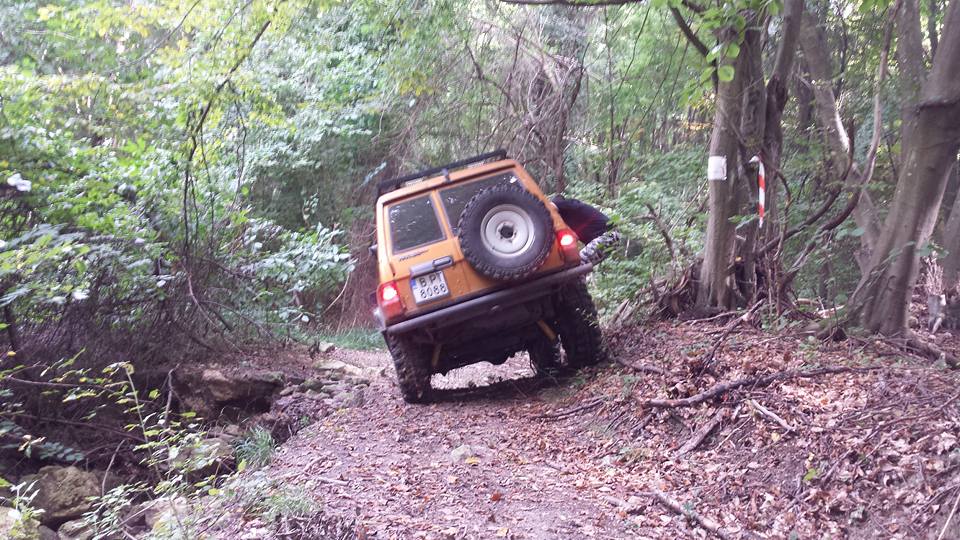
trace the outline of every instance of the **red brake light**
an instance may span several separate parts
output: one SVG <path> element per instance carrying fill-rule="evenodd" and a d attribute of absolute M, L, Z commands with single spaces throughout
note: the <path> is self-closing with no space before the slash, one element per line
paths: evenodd
<path fill-rule="evenodd" d="M 382 303 L 387 303 L 395 299 L 399 296 L 399 293 L 394 282 L 384 284 L 381 288 L 380 293 L 380 298 Z"/>
<path fill-rule="evenodd" d="M 385 321 L 395 318 L 403 314 L 405 309 L 401 298 L 399 290 L 395 281 L 391 281 L 380 285 L 378 289 L 377 296 L 380 311 Z"/>
<path fill-rule="evenodd" d="M 563 229 L 557 232 L 557 240 L 559 244 L 561 253 L 565 261 L 569 263 L 574 261 L 578 262 L 580 261 L 579 252 L 577 245 L 577 237 L 573 231 L 568 229 Z"/>

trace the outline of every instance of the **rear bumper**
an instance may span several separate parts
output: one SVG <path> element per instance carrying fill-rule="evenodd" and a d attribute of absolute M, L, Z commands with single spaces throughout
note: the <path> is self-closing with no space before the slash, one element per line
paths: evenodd
<path fill-rule="evenodd" d="M 563 284 L 586 274 L 592 270 L 593 264 L 585 263 L 578 266 L 547 275 L 530 282 L 514 287 L 510 287 L 387 326 L 382 330 L 386 333 L 393 334 L 426 328 L 440 328 L 461 323 L 479 315 L 494 315 L 500 310 L 552 294 Z"/>

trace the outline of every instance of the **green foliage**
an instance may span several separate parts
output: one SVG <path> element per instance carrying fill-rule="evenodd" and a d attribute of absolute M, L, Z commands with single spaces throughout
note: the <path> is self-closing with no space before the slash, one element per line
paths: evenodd
<path fill-rule="evenodd" d="M 9 530 L 10 540 L 29 540 L 35 537 L 39 522 L 44 510 L 33 507 L 33 501 L 38 493 L 34 483 L 21 483 L 13 485 L 4 480 L 0 486 L 10 495 L 0 497 L 0 499 L 16 513 L 17 521 Z"/>
<path fill-rule="evenodd" d="M 322 329 L 314 339 L 320 342 L 330 342 L 343 349 L 358 350 L 380 350 L 385 348 L 385 343 L 381 334 L 376 330 L 365 328 L 352 328 L 338 331 L 332 331 L 328 332 Z"/>
<path fill-rule="evenodd" d="M 317 503 L 302 486 L 296 487 L 284 484 L 280 481 L 267 475 L 265 471 L 258 470 L 243 476 L 233 478 L 225 483 L 220 495 L 228 500 L 237 502 L 247 517 L 259 517 L 268 524 L 280 518 L 302 517 L 314 513 Z"/>
<path fill-rule="evenodd" d="M 594 275 L 594 295 L 599 304 L 607 310 L 614 309 L 622 300 L 635 298 L 638 291 L 648 288 L 652 280 L 681 270 L 702 247 L 702 234 L 705 218 L 700 211 L 700 205 L 706 195 L 700 178 L 704 159 L 702 152 L 695 148 L 679 148 L 670 153 L 648 156 L 640 166 L 638 178 L 622 186 L 620 197 L 614 200 L 612 208 L 605 208 L 616 220 L 618 229 L 626 237 L 619 253 L 606 260 Z M 599 200 L 602 196 L 597 193 L 590 193 L 578 184 L 577 193 L 586 200 Z M 665 227 L 672 243 L 673 253 L 666 244 L 661 227 Z"/>
<path fill-rule="evenodd" d="M 342 90 L 355 71 L 345 70 L 339 83 L 315 76 L 345 51 L 335 34 L 302 48 L 314 27 L 293 20 L 308 7 L 304 2 L 161 2 L 151 7 L 86 0 L 50 4 L 22 3 L 0 7 L 0 20 L 20 35 L 10 50 L 19 61 L 0 67 L 0 95 L 4 95 L 0 133 L 0 180 L 18 179 L 30 188 L 0 199 L 0 306 L 9 306 L 20 323 L 50 324 L 79 308 L 97 314 L 90 322 L 135 332 L 161 304 L 204 322 L 207 331 L 260 331 L 243 312 L 254 313 L 266 324 L 289 324 L 304 314 L 291 295 L 309 289 L 322 299 L 337 293 L 352 265 L 333 224 L 345 215 L 318 209 L 338 208 L 300 190 L 294 196 L 312 202 L 314 211 L 276 213 L 255 194 L 266 185 L 287 186 L 294 173 L 305 178 L 329 166 L 330 140 L 343 136 L 345 146 L 370 133 L 359 114 L 342 110 L 341 104 L 357 96 Z M 311 4 L 308 14 L 323 20 L 326 6 Z M 293 79 L 279 68 L 291 65 L 303 66 Z M 344 66 L 365 56 L 361 49 L 352 50 Z M 263 50 L 260 41 L 273 43 L 271 51 Z"/>
<path fill-rule="evenodd" d="M 270 431 L 260 426 L 256 426 L 251 430 L 244 434 L 235 444 L 235 453 L 237 462 L 250 467 L 261 467 L 267 465 L 272 461 L 274 453 L 276 449 L 276 443 Z"/>

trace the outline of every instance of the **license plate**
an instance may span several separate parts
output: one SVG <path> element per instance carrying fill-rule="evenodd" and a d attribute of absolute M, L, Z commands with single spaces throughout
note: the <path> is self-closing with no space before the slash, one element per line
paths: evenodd
<path fill-rule="evenodd" d="M 441 298 L 449 295 L 449 290 L 442 271 L 439 271 L 414 278 L 411 278 L 411 287 L 416 304 L 419 304 Z"/>

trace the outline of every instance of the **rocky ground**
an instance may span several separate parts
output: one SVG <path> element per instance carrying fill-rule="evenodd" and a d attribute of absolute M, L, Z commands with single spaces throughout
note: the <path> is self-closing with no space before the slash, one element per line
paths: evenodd
<path fill-rule="evenodd" d="M 341 359 L 374 376 L 361 392 L 285 442 L 268 468 L 244 473 L 262 489 L 309 499 L 310 510 L 293 519 L 252 513 L 239 490 L 218 500 L 216 514 L 197 525 L 204 536 L 224 538 L 704 538 L 960 538 L 960 518 L 943 528 L 960 495 L 960 387 L 957 373 L 905 355 L 885 345 L 851 340 L 836 344 L 738 329 L 717 348 L 714 362 L 703 362 L 723 332 L 723 325 L 696 322 L 663 324 L 619 333 L 610 339 L 618 364 L 593 369 L 564 380 L 534 378 L 523 356 L 496 368 L 483 363 L 435 380 L 437 403 L 413 407 L 400 401 L 386 353 L 341 354 Z"/>

